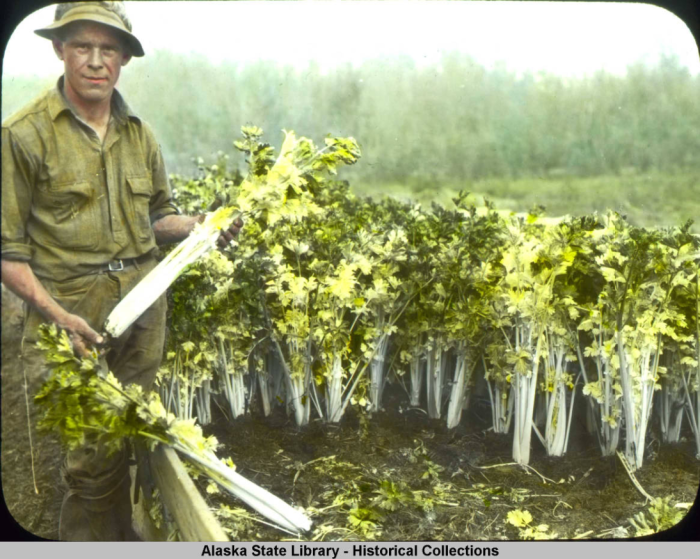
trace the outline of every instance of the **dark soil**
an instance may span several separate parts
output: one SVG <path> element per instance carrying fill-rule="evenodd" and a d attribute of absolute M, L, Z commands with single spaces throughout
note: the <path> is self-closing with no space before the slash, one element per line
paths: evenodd
<path fill-rule="evenodd" d="M 32 445 L 34 457 L 34 476 L 32 472 L 32 461 L 25 395 L 23 371 L 19 357 L 20 351 L 22 314 L 20 300 L 2 288 L 2 324 L 1 415 L 2 433 L 0 461 L 2 471 L 2 491 L 7 509 L 12 517 L 29 533 L 48 539 L 58 539 L 58 531 L 62 492 L 60 481 L 61 452 L 58 444 L 54 439 L 37 435 L 32 428 Z M 36 417 L 32 412 L 31 419 L 32 427 L 36 425 Z M 5 531 L 9 528 L 12 534 L 18 533 L 5 524 Z"/>
<path fill-rule="evenodd" d="M 566 457 L 549 459 L 535 437 L 530 464 L 535 471 L 514 466 L 490 467 L 511 462 L 511 438 L 488 431 L 488 402 L 475 397 L 457 429 L 447 430 L 443 421 L 429 420 L 423 410 L 406 408 L 407 400 L 402 387 L 389 385 L 385 391 L 385 411 L 370 417 L 351 409 L 338 427 L 315 421 L 299 430 L 279 405 L 267 419 L 253 406 L 252 414 L 230 422 L 214 404 L 214 422 L 204 429 L 222 442 L 220 456 L 230 455 L 240 473 L 295 506 L 304 506 L 314 519 L 314 530 L 306 538 L 326 541 L 379 539 L 384 541 L 518 539 L 520 530 L 505 522 L 509 510 L 528 510 L 532 516 L 531 526 L 547 525 L 546 535 L 572 539 L 578 535 L 608 538 L 635 534 L 627 519 L 645 509 L 645 498 L 636 490 L 618 458 L 602 458 L 594 439 L 581 427 L 573 433 Z M 57 539 L 62 492 L 59 471 L 62 456 L 55 440 L 33 436 L 35 478 L 38 492 L 34 490 L 22 369 L 17 358 L 19 353 L 21 313 L 16 299 L 3 290 L 2 311 L 2 487 L 6 505 L 13 517 L 28 531 L 43 538 Z M 653 497 L 671 497 L 673 503 L 692 503 L 697 497 L 700 468 L 691 439 L 674 446 L 660 445 L 652 435 L 643 468 L 635 474 L 643 488 Z M 250 520 L 250 512 L 233 499 L 206 493 L 206 481 L 199 479 L 200 488 L 215 509 L 224 502 L 230 508 L 222 523 L 232 539 L 273 541 L 292 537 L 278 530 Z"/>
<path fill-rule="evenodd" d="M 222 456 L 229 452 L 240 473 L 296 506 L 310 507 L 315 531 L 307 539 L 332 540 L 361 540 L 373 538 L 386 541 L 428 540 L 519 539 L 519 530 L 505 521 L 508 512 L 517 508 L 532 513 L 532 526 L 546 524 L 550 535 L 567 540 L 585 533 L 587 538 L 610 538 L 636 534 L 627 519 L 645 509 L 645 498 L 637 491 L 618 458 L 602 458 L 596 442 L 587 432 L 574 432 L 565 458 L 549 458 L 534 436 L 529 470 L 513 465 L 498 467 L 489 466 L 512 462 L 511 437 L 487 431 L 488 403 L 475 401 L 457 429 L 447 430 L 444 421 L 430 420 L 421 409 L 399 409 L 408 403 L 402 388 L 390 385 L 385 393 L 385 410 L 369 418 L 350 410 L 340 426 L 330 426 L 317 421 L 300 430 L 279 406 L 271 418 L 245 417 L 231 422 L 219 411 L 205 431 L 216 436 L 222 444 Z M 635 474 L 642 487 L 653 497 L 671 497 L 671 503 L 694 503 L 700 479 L 700 462 L 694 458 L 693 441 L 661 446 L 652 438 L 643 468 Z M 289 536 L 265 526 L 222 519 L 222 523 L 238 539 L 279 540 Z M 358 527 L 350 517 L 355 502 L 373 526 Z M 380 491 L 387 481 L 392 481 L 400 496 L 391 502 Z M 421 497 L 433 499 L 433 507 L 421 506 Z M 381 506 L 389 504 L 393 511 Z"/>

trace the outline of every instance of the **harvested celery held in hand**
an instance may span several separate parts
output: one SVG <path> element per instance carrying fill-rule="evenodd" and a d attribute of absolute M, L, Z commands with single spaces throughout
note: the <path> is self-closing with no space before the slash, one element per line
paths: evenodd
<path fill-rule="evenodd" d="M 40 326 L 40 340 L 36 346 L 44 352 L 46 361 L 51 371 L 49 377 L 35 398 L 35 402 L 45 411 L 38 425 L 39 431 L 56 431 L 64 445 L 72 450 L 87 445 L 103 445 L 110 452 L 121 449 L 127 438 L 143 442 L 152 450 L 159 444 L 166 444 L 178 451 L 193 467 L 271 521 L 278 528 L 295 534 L 311 529 L 311 522 L 303 512 L 294 508 L 266 490 L 235 472 L 232 461 L 219 459 L 214 451 L 219 444 L 214 436 L 205 437 L 195 419 L 183 420 L 166 411 L 157 393 L 133 384 L 124 387 L 110 371 L 102 375 L 96 352 L 84 359 L 74 356 L 68 335 L 52 324 Z"/>
<path fill-rule="evenodd" d="M 351 165 L 357 162 L 361 154 L 357 142 L 352 138 L 325 138 L 325 148 L 319 149 L 308 138 L 296 136 L 295 131 L 284 131 L 285 137 L 277 158 L 272 165 L 271 148 L 259 142 L 263 130 L 256 127 L 242 127 L 245 140 L 233 143 L 237 148 L 247 154 L 250 167 L 249 177 L 241 185 L 236 207 L 223 207 L 208 215 L 204 222 L 197 225 L 191 234 L 183 241 L 115 307 L 107 319 L 104 328 L 108 337 L 117 338 L 166 291 L 187 266 L 194 263 L 215 247 L 219 233 L 239 217 L 259 219 L 267 225 L 282 219 L 297 220 L 318 209 L 306 187 L 310 178 L 323 173 L 336 174 L 337 165 Z M 297 197 L 290 201 L 288 194 L 290 188 Z"/>
<path fill-rule="evenodd" d="M 138 318 L 147 309 L 162 295 L 184 270 L 188 266 L 216 247 L 216 242 L 221 232 L 242 215 L 235 207 L 225 207 L 208 214 L 204 222 L 196 225 L 191 234 L 172 251 L 140 282 L 126 296 L 114 309 L 106 320 L 104 328 L 106 333 L 113 338 L 121 336 Z"/>

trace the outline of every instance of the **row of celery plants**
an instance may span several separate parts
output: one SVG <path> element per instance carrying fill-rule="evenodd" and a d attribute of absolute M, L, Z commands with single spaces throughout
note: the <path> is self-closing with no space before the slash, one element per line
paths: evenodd
<path fill-rule="evenodd" d="M 483 373 L 491 402 L 494 432 L 513 433 L 513 457 L 519 463 L 528 464 L 533 432 L 553 457 L 565 454 L 570 436 L 577 387 L 581 387 L 603 454 L 613 454 L 622 439 L 632 467 L 641 467 L 655 397 L 664 440 L 678 439 L 685 418 L 700 448 L 698 433 L 698 287 L 699 241 L 687 225 L 663 231 L 633 227 L 617 214 L 548 220 L 535 211 L 525 216 L 505 214 L 488 205 L 476 209 L 462 193 L 451 210 L 436 206 L 428 209 L 393 199 L 378 201 L 353 197 L 347 184 L 326 178 L 339 162 L 353 162 L 352 146 L 328 140 L 337 158 L 324 161 L 325 153 L 303 138 L 285 172 L 290 175 L 283 211 L 260 210 L 249 218 L 235 246 L 192 267 L 172 289 L 173 315 L 168 357 L 160 385 L 175 409 L 191 410 L 192 393 L 198 418 L 207 421 L 212 390 L 227 401 L 232 418 L 244 412 L 256 390 L 266 414 L 281 402 L 301 427 L 315 415 L 328 422 L 339 422 L 350 404 L 364 405 L 372 414 L 383 409 L 383 388 L 389 379 L 405 386 L 411 406 L 425 404 L 430 418 L 444 418 L 451 429 L 459 424 L 478 374 Z M 264 208 L 266 193 L 256 181 L 225 170 L 221 162 L 191 181 L 175 178 L 176 190 L 192 208 L 235 200 Z M 271 147 L 263 143 L 258 129 L 245 129 L 245 139 L 235 145 L 247 155 L 251 176 L 269 179 L 275 161 Z"/>

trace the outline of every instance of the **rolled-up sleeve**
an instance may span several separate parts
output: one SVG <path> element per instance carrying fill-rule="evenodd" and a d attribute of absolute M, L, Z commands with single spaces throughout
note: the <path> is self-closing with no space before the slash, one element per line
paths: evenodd
<path fill-rule="evenodd" d="M 168 215 L 175 215 L 180 213 L 172 198 L 172 193 L 166 169 L 161 150 L 156 141 L 151 131 L 148 129 L 148 137 L 150 146 L 150 161 L 153 185 L 152 195 L 150 200 L 149 211 L 151 224 L 160 219 Z"/>
<path fill-rule="evenodd" d="M 22 261 L 28 261 L 32 259 L 33 251 L 26 233 L 26 224 L 31 210 L 33 185 L 36 177 L 36 170 L 30 158 L 18 139 L 9 128 L 2 127 L 2 170 L 1 243 L 0 250 L 2 259 Z"/>

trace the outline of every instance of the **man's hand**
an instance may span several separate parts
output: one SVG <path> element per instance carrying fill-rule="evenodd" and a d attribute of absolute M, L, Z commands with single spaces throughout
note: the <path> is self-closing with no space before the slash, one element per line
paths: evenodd
<path fill-rule="evenodd" d="M 79 357 L 87 357 L 90 353 L 90 348 L 96 345 L 104 343 L 104 338 L 89 326 L 85 320 L 78 316 L 73 314 L 67 314 L 55 323 L 68 333 L 75 354 Z"/>
<path fill-rule="evenodd" d="M 157 244 L 158 245 L 183 241 L 192 231 L 197 223 L 202 223 L 206 218 L 205 213 L 200 215 L 190 216 L 172 215 L 164 217 L 154 223 L 153 228 Z M 243 225 L 243 221 L 239 218 L 226 230 L 222 232 L 217 240 L 218 247 L 224 249 L 238 234 Z"/>
<path fill-rule="evenodd" d="M 240 231 L 243 226 L 243 221 L 238 217 L 231 225 L 227 230 L 222 231 L 217 241 L 218 246 L 222 249 L 229 245 L 236 238 Z"/>

